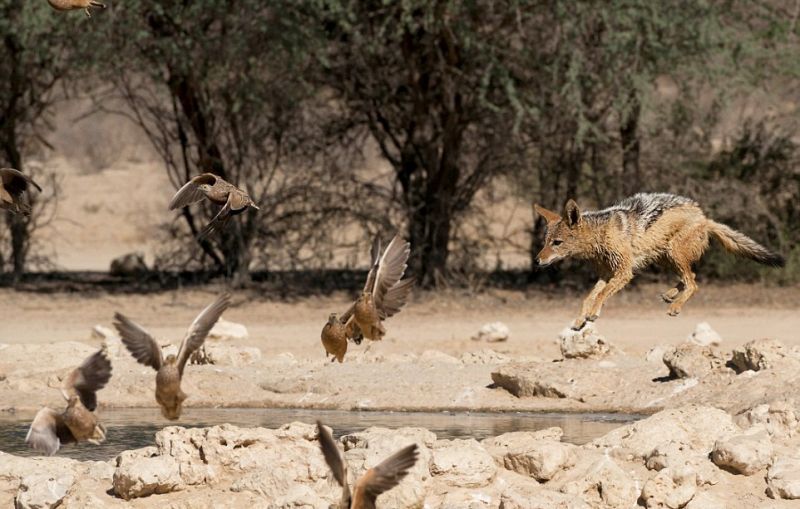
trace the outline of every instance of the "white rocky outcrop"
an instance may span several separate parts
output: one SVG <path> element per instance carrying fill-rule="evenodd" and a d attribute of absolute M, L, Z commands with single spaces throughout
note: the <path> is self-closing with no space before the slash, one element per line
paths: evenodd
<path fill-rule="evenodd" d="M 508 326 L 501 321 L 484 324 L 472 338 L 473 341 L 492 342 L 504 342 L 508 340 L 510 336 L 510 330 Z"/>

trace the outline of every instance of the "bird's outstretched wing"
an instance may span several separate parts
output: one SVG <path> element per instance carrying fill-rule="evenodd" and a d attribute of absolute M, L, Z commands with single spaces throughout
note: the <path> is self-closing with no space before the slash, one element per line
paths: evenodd
<path fill-rule="evenodd" d="M 63 444 L 75 442 L 75 439 L 67 426 L 63 422 L 61 414 L 45 406 L 37 412 L 25 438 L 25 442 L 33 449 L 51 456 L 55 454 Z"/>
<path fill-rule="evenodd" d="M 182 342 L 177 357 L 177 363 L 179 371 L 182 375 L 186 363 L 193 352 L 201 346 L 209 332 L 223 313 L 229 306 L 231 297 L 229 293 L 224 293 L 211 304 L 204 308 L 194 320 L 190 326 L 185 337 Z"/>
<path fill-rule="evenodd" d="M 229 194 L 228 199 L 225 204 L 206 226 L 201 231 L 196 238 L 201 241 L 205 239 L 215 231 L 221 230 L 230 218 L 232 213 L 231 205 L 233 199 L 231 194 Z"/>
<path fill-rule="evenodd" d="M 153 337 L 143 328 L 125 316 L 120 313 L 114 313 L 115 320 L 113 324 L 120 336 L 123 343 L 136 360 L 140 363 L 151 367 L 156 370 L 159 370 L 163 364 L 162 350 Z"/>
<path fill-rule="evenodd" d="M 358 497 L 362 493 L 366 500 L 372 503 L 374 508 L 375 499 L 381 494 L 397 486 L 417 461 L 418 453 L 416 444 L 412 444 L 400 450 L 376 466 L 368 470 L 356 483 L 354 487 L 354 492 Z"/>
<path fill-rule="evenodd" d="M 185 207 L 202 200 L 206 194 L 198 187 L 202 184 L 214 185 L 218 178 L 213 174 L 209 173 L 205 173 L 194 177 L 181 187 L 172 198 L 169 204 L 169 209 L 173 210 Z"/>
<path fill-rule="evenodd" d="M 37 190 L 42 191 L 41 187 L 30 177 L 15 169 L 11 168 L 2 168 L 0 171 L 0 181 L 2 181 L 2 186 L 12 195 L 16 197 L 20 196 L 24 191 L 28 190 L 29 185 L 33 185 Z"/>
<path fill-rule="evenodd" d="M 389 244 L 378 262 L 372 294 L 376 308 L 380 310 L 383 305 L 383 301 L 388 291 L 400 281 L 404 274 L 407 267 L 406 263 L 410 254 L 410 244 L 402 239 L 399 235 L 396 235 Z"/>
<path fill-rule="evenodd" d="M 96 392 L 103 388 L 107 384 L 111 377 L 112 366 L 104 347 L 87 358 L 80 366 L 69 373 L 62 383 L 62 392 L 67 400 L 71 395 L 78 395 L 83 405 L 90 411 L 94 411 L 97 406 Z"/>
<path fill-rule="evenodd" d="M 29 177 L 16 169 L 10 168 L 2 168 L 0 171 L 0 207 L 9 210 L 27 215 L 31 214 L 31 205 L 22 197 L 23 193 L 29 189 L 29 185 L 34 185 L 40 192 L 42 188 Z"/>
<path fill-rule="evenodd" d="M 379 266 L 381 251 L 381 243 L 380 236 L 376 235 L 371 246 L 370 255 L 370 270 L 363 290 L 371 292 L 373 291 L 375 280 Z"/>
<path fill-rule="evenodd" d="M 343 489 L 341 508 L 349 508 L 350 504 L 350 494 L 349 487 L 347 483 L 347 466 L 329 429 L 323 425 L 320 421 L 317 421 L 319 441 L 322 452 L 326 462 L 331 470 L 336 481 Z"/>
<path fill-rule="evenodd" d="M 381 304 L 378 308 L 379 317 L 383 320 L 396 314 L 404 306 L 413 286 L 415 282 L 415 278 L 411 277 L 400 281 L 388 290 L 382 299 Z"/>

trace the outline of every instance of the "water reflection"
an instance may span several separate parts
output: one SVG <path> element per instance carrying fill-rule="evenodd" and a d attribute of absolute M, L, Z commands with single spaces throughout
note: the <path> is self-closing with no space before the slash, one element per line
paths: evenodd
<path fill-rule="evenodd" d="M 335 435 L 340 436 L 374 426 L 393 428 L 404 427 L 423 427 L 431 430 L 440 438 L 471 438 L 481 439 L 514 431 L 533 431 L 554 426 L 564 429 L 564 440 L 576 444 L 582 444 L 602 435 L 624 423 L 641 417 L 615 414 L 498 413 L 470 413 L 374 412 L 277 409 L 210 409 L 186 408 L 178 425 L 186 427 L 203 427 L 226 423 L 238 426 L 275 428 L 293 421 L 312 423 L 319 419 L 334 428 Z M 162 418 L 158 409 L 101 410 L 100 417 L 108 430 L 106 442 L 98 446 L 87 444 L 63 447 L 58 455 L 83 460 L 109 460 L 124 450 L 153 445 L 155 433 L 162 428 L 174 424 Z M 35 455 L 23 442 L 34 413 L 19 413 L 14 415 L 0 415 L 0 451 L 29 457 Z"/>

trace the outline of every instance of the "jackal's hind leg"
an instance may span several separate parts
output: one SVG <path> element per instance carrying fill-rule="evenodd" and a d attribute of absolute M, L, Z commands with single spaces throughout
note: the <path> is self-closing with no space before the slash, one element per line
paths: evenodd
<path fill-rule="evenodd" d="M 677 267 L 677 268 L 681 276 L 683 288 L 676 297 L 670 306 L 668 312 L 669 316 L 677 316 L 681 311 L 683 306 L 692 296 L 697 290 L 697 286 L 694 273 L 691 269 L 690 264 L 683 264 Z"/>
<path fill-rule="evenodd" d="M 679 282 L 676 287 L 672 288 L 661 294 L 661 298 L 665 301 L 663 302 L 670 303 L 674 302 L 679 295 L 685 288 L 683 283 Z"/>

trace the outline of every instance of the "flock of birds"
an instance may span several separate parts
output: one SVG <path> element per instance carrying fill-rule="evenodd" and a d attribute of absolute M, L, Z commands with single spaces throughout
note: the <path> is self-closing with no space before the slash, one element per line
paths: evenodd
<path fill-rule="evenodd" d="M 373 341 L 381 340 L 386 333 L 384 321 L 398 312 L 404 306 L 414 284 L 414 278 L 404 278 L 411 245 L 396 234 L 384 250 L 378 237 L 374 240 L 370 251 L 371 265 L 363 290 L 343 314 L 331 313 L 321 332 L 321 340 L 327 358 L 343 362 L 349 342 L 360 344 L 364 338 Z M 106 429 L 94 413 L 98 405 L 97 392 L 106 386 L 111 377 L 112 365 L 104 345 L 63 378 L 60 391 L 67 403 L 61 411 L 45 407 L 36 413 L 25 440 L 33 450 L 50 455 L 55 455 L 62 445 L 83 442 L 98 444 L 106 439 Z M 179 420 L 187 394 L 182 391 L 181 384 L 187 362 L 203 344 L 210 331 L 231 303 L 231 296 L 226 292 L 201 311 L 191 324 L 179 347 L 177 355 L 171 354 L 165 357 L 161 346 L 147 330 L 121 313 L 115 313 L 113 324 L 126 348 L 138 362 L 156 370 L 155 398 L 164 417 L 170 420 Z M 346 462 L 327 428 L 318 422 L 320 447 L 335 479 L 343 488 L 340 508 L 374 508 L 377 496 L 397 485 L 417 461 L 417 445 L 409 445 L 368 471 L 356 481 L 351 492 L 347 482 Z M 245 191 L 210 173 L 205 173 L 193 178 L 179 189 L 169 203 L 169 210 L 176 210 L 207 199 L 222 208 L 198 235 L 198 240 L 221 230 L 232 217 L 257 206 Z M 31 213 L 31 205 L 26 196 L 32 187 L 42 190 L 30 177 L 15 169 L 3 167 L 0 171 L 0 208 L 16 213 L 27 215 Z M 88 2 L 93 6 L 99 2 Z"/>
<path fill-rule="evenodd" d="M 372 244 L 370 270 L 362 292 L 343 314 L 331 313 L 322 330 L 321 340 L 327 356 L 342 363 L 350 341 L 360 345 L 364 337 L 371 341 L 381 340 L 386 333 L 383 321 L 399 312 L 404 305 L 414 284 L 414 278 L 403 279 L 410 253 L 410 244 L 396 235 L 383 252 L 378 236 Z M 97 392 L 106 386 L 111 377 L 112 367 L 105 346 L 86 359 L 63 379 L 60 391 L 67 403 L 61 412 L 45 406 L 36 413 L 25 439 L 26 443 L 36 451 L 52 456 L 65 444 L 88 442 L 96 445 L 106 440 L 106 429 L 96 416 Z M 230 295 L 225 293 L 204 309 L 193 321 L 180 345 L 177 355 L 164 356 L 162 348 L 148 331 L 121 313 L 115 313 L 114 325 L 124 345 L 139 363 L 153 368 L 156 372 L 155 398 L 164 417 L 170 420 L 179 420 L 187 394 L 182 391 L 181 384 L 187 362 L 203 344 L 208 333 L 230 304 Z M 335 480 L 343 488 L 339 508 L 374 509 L 378 495 L 396 487 L 418 460 L 417 444 L 407 446 L 364 473 L 350 489 L 347 478 L 347 464 L 328 428 L 317 422 L 321 450 Z M 247 192 L 211 173 L 204 173 L 191 179 L 179 189 L 169 203 L 169 210 L 182 209 L 205 199 L 222 207 L 197 236 L 199 242 L 223 228 L 231 218 L 250 209 L 260 210 Z M 40 193 L 43 189 L 30 177 L 13 168 L 0 168 L 0 209 L 30 216 L 32 209 L 25 195 L 34 186 Z M 82 10 L 90 17 L 92 8 L 107 8 L 104 3 L 94 0 L 47 0 L 51 7 L 59 11 Z"/>

